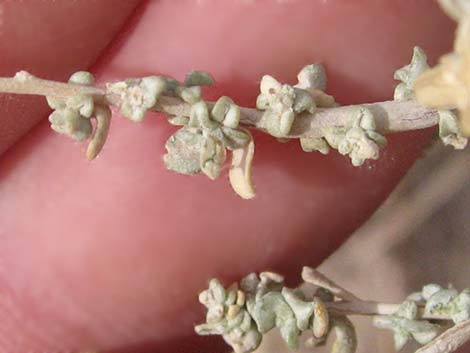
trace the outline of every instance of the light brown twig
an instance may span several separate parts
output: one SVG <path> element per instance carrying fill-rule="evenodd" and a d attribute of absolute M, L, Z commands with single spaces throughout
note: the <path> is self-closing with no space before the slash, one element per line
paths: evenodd
<path fill-rule="evenodd" d="M 342 299 L 339 301 L 326 302 L 325 304 L 328 309 L 342 315 L 364 315 L 368 316 L 381 315 L 392 315 L 398 311 L 400 304 L 391 304 L 372 301 L 362 300 L 352 293 L 334 282 L 316 269 L 305 266 L 302 272 L 302 279 L 307 283 L 312 284 L 320 288 L 326 289 L 336 297 Z M 418 318 L 425 319 L 450 320 L 450 318 L 446 316 L 433 314 L 425 314 L 421 307 L 418 314 Z"/>
<path fill-rule="evenodd" d="M 426 345 L 417 350 L 415 353 L 449 353 L 455 351 L 469 341 L 470 341 L 470 320 L 468 320 L 455 325 L 443 333 L 434 340 Z"/>
<path fill-rule="evenodd" d="M 326 289 L 331 292 L 334 296 L 342 299 L 346 301 L 353 302 L 359 301 L 361 300 L 352 293 L 338 285 L 317 270 L 313 268 L 305 266 L 302 271 L 302 279 L 307 283 L 312 284 L 318 287 Z"/>

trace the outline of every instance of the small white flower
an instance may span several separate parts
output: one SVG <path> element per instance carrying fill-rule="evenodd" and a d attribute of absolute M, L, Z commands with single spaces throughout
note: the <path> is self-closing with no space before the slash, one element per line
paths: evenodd
<path fill-rule="evenodd" d="M 260 124 L 272 135 L 276 137 L 284 137 L 288 135 L 293 124 L 296 114 L 306 111 L 313 113 L 315 109 L 315 105 L 311 96 L 309 93 L 299 88 L 295 88 L 289 85 L 279 83 L 276 79 L 266 74 L 262 79 L 260 85 L 260 94 L 257 98 L 256 107 L 261 110 L 266 110 L 261 120 Z"/>
<path fill-rule="evenodd" d="M 135 122 L 139 122 L 143 120 L 147 111 L 154 107 L 159 97 L 166 90 L 166 80 L 157 76 L 151 76 L 140 79 L 131 79 L 109 84 L 107 86 L 108 93 L 120 95 L 121 103 L 121 112 L 123 116 Z"/>
<path fill-rule="evenodd" d="M 354 166 L 360 166 L 368 159 L 378 159 L 380 148 L 384 147 L 387 143 L 385 137 L 375 131 L 375 123 L 373 115 L 366 107 L 360 107 L 357 113 L 353 118 L 351 122 L 348 126 L 325 129 L 325 138 L 331 147 L 336 148 L 341 155 L 349 155 Z"/>

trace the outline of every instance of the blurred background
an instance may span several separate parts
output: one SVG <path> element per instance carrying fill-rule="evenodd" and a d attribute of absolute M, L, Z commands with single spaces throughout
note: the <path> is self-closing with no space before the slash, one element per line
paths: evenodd
<path fill-rule="evenodd" d="M 337 283 L 350 290 L 361 298 L 393 303 L 401 303 L 409 293 L 420 290 L 423 285 L 432 282 L 447 286 L 450 282 L 459 290 L 470 286 L 470 150 L 456 151 L 439 143 L 433 143 L 410 171 L 390 197 L 366 224 L 359 229 L 342 247 L 321 265 L 319 269 Z M 359 345 L 358 353 L 394 352 L 392 333 L 372 327 L 371 318 L 351 317 L 356 326 Z M 262 345 L 260 352 L 278 353 L 287 351 L 277 332 L 272 332 Z M 420 346 L 409 343 L 402 352 L 413 352 Z M 315 352 L 329 352 L 329 345 L 324 348 L 316 348 Z M 313 352 L 303 347 L 299 352 Z"/>

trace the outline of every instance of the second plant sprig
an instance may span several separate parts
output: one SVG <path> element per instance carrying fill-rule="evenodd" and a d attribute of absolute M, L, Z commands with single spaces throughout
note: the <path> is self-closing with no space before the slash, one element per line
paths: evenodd
<path fill-rule="evenodd" d="M 396 350 L 401 350 L 410 340 L 426 346 L 419 349 L 416 353 L 448 353 L 458 348 L 470 339 L 470 288 L 459 292 L 452 288 L 445 288 L 435 284 L 429 284 L 423 287 L 421 291 L 411 294 L 402 304 L 389 304 L 363 300 L 335 283 L 317 270 L 305 266 L 301 275 L 306 286 L 292 289 L 285 286 L 281 275 L 272 272 L 252 273 L 225 289 L 218 279 L 210 279 L 208 289 L 200 293 L 199 300 L 207 309 L 206 322 L 195 327 L 195 331 L 200 335 L 221 335 L 236 353 L 249 353 L 255 351 L 261 343 L 264 335 L 273 329 L 278 329 L 281 336 L 291 350 L 298 349 L 301 334 L 309 333 L 310 337 L 305 344 L 311 348 L 325 344 L 332 331 L 336 335 L 331 353 L 355 353 L 357 346 L 357 340 L 354 324 L 349 320 L 348 315 L 362 315 L 373 316 L 373 322 L 376 327 L 392 331 Z M 307 295 L 304 290 L 313 285 L 313 295 Z"/>

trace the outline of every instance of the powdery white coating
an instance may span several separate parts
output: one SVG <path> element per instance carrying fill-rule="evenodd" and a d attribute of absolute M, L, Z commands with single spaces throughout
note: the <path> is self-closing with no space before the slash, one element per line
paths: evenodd
<path fill-rule="evenodd" d="M 326 128 L 323 132 L 325 138 L 301 138 L 301 146 L 306 153 L 317 149 L 324 154 L 328 154 L 330 146 L 337 149 L 340 154 L 345 155 L 349 155 L 354 166 L 360 166 L 368 159 L 378 159 L 379 155 L 379 149 L 386 145 L 386 138 L 375 131 L 376 126 L 373 114 L 366 108 L 359 106 L 354 114 L 351 114 L 350 120 L 345 126 L 331 127 Z"/>

